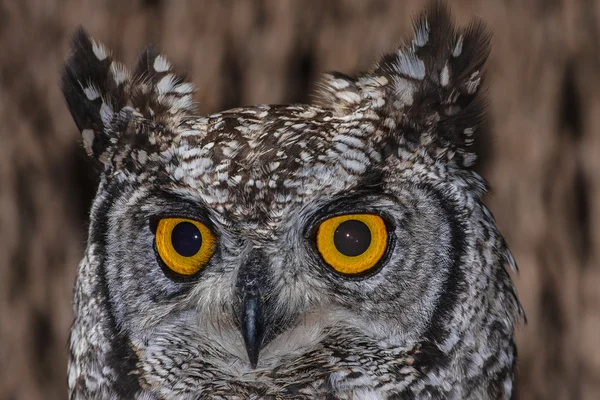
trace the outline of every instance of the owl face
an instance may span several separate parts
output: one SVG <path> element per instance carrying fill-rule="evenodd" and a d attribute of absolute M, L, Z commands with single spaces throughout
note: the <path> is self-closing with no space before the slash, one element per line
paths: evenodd
<path fill-rule="evenodd" d="M 480 24 L 455 31 L 445 8 L 437 3 L 416 23 L 414 40 L 377 64 L 369 73 L 355 79 L 336 73 L 325 76 L 319 105 L 261 106 L 235 109 L 204 117 L 196 116 L 191 103 L 192 87 L 152 48 L 146 51 L 132 76 L 110 57 L 106 49 L 80 31 L 75 39 L 73 54 L 63 76 L 64 92 L 89 154 L 105 166 L 92 212 L 88 248 L 80 268 L 75 297 L 75 320 L 71 337 L 70 388 L 73 397 L 181 398 L 286 397 L 379 398 L 396 395 L 471 398 L 510 397 L 514 359 L 513 326 L 520 308 L 504 265 L 514 262 L 481 199 L 486 183 L 469 168 L 475 158 L 469 147 L 482 115 L 478 91 L 488 38 Z"/>
<path fill-rule="evenodd" d="M 176 146 L 168 150 L 170 161 L 150 184 L 107 182 L 116 194 L 102 219 L 107 219 L 107 281 L 119 325 L 142 342 L 154 339 L 154 329 L 164 329 L 169 337 L 178 336 L 183 326 L 190 346 L 214 346 L 222 356 L 249 367 L 243 338 L 249 298 L 256 302 L 259 314 L 255 323 L 257 345 L 264 354 L 253 361 L 259 365 L 275 365 L 285 353 L 307 347 L 328 330 L 349 330 L 378 339 L 391 338 L 398 343 L 421 336 L 430 322 L 447 275 L 461 249 L 456 247 L 452 236 L 458 235 L 456 200 L 444 195 L 441 189 L 416 178 L 398 157 L 382 155 L 375 140 L 349 134 L 351 127 L 371 124 L 350 118 L 334 119 L 313 128 L 300 114 L 312 113 L 324 119 L 327 114 L 317 109 L 261 109 L 242 109 L 194 122 L 194 127 L 175 137 Z M 283 333 L 295 340 L 272 343 Z M 264 114 L 264 119 L 239 117 L 244 114 Z M 193 257 L 207 253 L 202 262 Z M 161 229 L 171 219 L 175 225 Z M 240 135 L 231 126 L 239 127 L 244 134 Z M 371 246 L 380 248 L 374 255 Z M 335 219 L 348 218 L 345 223 Z"/>

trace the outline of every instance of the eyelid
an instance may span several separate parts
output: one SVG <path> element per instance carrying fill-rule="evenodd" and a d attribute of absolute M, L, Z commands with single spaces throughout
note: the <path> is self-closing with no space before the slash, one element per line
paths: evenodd
<path fill-rule="evenodd" d="M 199 222 L 207 226 L 215 236 L 218 236 L 218 232 L 210 218 L 208 218 L 206 214 L 202 215 L 195 213 L 188 213 L 176 211 L 174 212 L 166 212 L 158 214 L 153 214 L 148 216 L 148 222 L 149 228 L 153 234 L 156 234 L 156 229 L 160 220 L 168 218 L 176 218 L 187 219 Z"/>
<path fill-rule="evenodd" d="M 350 209 L 340 209 L 336 211 L 320 214 L 322 215 L 317 214 L 317 218 L 314 218 L 307 226 L 303 235 L 305 239 L 315 238 L 317 232 L 320 225 L 326 220 L 340 216 L 352 214 L 369 214 L 376 215 L 382 218 L 387 228 L 388 234 L 392 233 L 394 224 L 388 213 L 377 209 L 369 209 L 365 207 Z"/>

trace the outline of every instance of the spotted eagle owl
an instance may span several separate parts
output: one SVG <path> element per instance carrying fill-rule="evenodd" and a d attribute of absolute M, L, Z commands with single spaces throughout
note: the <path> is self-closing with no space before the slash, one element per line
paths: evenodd
<path fill-rule="evenodd" d="M 62 88 L 87 152 L 103 169 L 91 213 L 87 250 L 79 268 L 74 301 L 75 317 L 70 339 L 69 385 L 71 399 L 422 399 L 505 399 L 511 397 L 515 362 L 514 327 L 522 311 L 507 269 L 517 267 L 489 211 L 481 202 L 487 184 L 472 168 L 475 158 L 471 145 L 481 125 L 486 101 L 481 92 L 482 70 L 489 51 L 490 37 L 479 20 L 457 29 L 445 5 L 435 1 L 415 20 L 413 37 L 357 78 L 331 72 L 321 81 L 319 105 L 258 105 L 200 117 L 193 108 L 193 85 L 175 71 L 154 46 L 144 51 L 133 74 L 113 59 L 105 47 L 80 30 L 74 37 L 71 56 L 62 75 Z"/>

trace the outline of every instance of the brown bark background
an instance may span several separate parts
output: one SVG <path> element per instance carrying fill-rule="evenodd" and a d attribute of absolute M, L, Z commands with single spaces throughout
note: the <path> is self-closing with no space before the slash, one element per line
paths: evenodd
<path fill-rule="evenodd" d="M 365 69 L 383 52 L 393 50 L 410 28 L 410 17 L 423 6 L 423 1 L 307 0 L 235 1 L 99 0 L 0 0 L 0 399 L 61 399 L 66 397 L 67 338 L 71 317 L 72 284 L 85 243 L 87 214 L 96 184 L 96 174 L 88 163 L 58 86 L 59 71 L 66 57 L 69 37 L 80 23 L 131 67 L 142 48 L 150 42 L 159 44 L 172 63 L 192 76 L 198 90 L 196 100 L 202 113 L 239 105 L 308 101 L 311 86 L 322 71 L 337 70 L 352 74 Z M 514 278 L 530 323 L 518 328 L 519 365 L 516 398 L 521 399 L 600 399 L 600 45 L 600 2 L 589 0 L 449 0 L 458 21 L 465 24 L 472 15 L 482 16 L 494 33 L 493 49 L 488 65 L 488 85 L 492 100 L 490 110 L 492 134 L 479 142 L 483 154 L 478 167 L 494 188 L 487 200 L 521 268 Z"/>

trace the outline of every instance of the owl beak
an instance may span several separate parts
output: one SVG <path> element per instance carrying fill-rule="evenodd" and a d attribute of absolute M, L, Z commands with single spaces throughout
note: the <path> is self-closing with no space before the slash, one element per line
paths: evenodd
<path fill-rule="evenodd" d="M 241 329 L 247 352 L 250 363 L 253 369 L 256 368 L 258 361 L 260 349 L 262 345 L 264 334 L 263 304 L 259 294 L 248 294 L 245 298 L 243 304 L 241 323 Z"/>
<path fill-rule="evenodd" d="M 239 318 L 239 326 L 245 345 L 249 361 L 253 369 L 257 367 L 260 349 L 265 343 L 265 339 L 269 324 L 269 311 L 265 300 L 264 293 L 270 291 L 268 279 L 265 278 L 269 276 L 267 268 L 266 258 L 260 249 L 252 249 L 242 264 L 239 271 L 236 284 L 239 302 L 238 314 Z"/>

